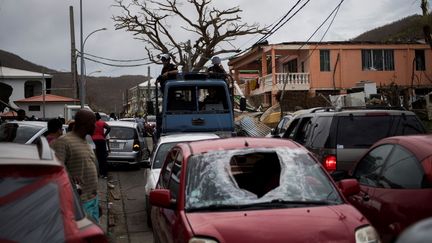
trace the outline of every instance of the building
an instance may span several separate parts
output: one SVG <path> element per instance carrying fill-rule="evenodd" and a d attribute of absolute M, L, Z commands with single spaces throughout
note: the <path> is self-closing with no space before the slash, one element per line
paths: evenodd
<path fill-rule="evenodd" d="M 348 41 L 344 42 L 323 42 L 319 43 L 291 42 L 276 44 L 259 44 L 252 47 L 249 51 L 242 55 L 231 59 L 228 64 L 231 72 L 242 87 L 246 96 L 256 104 L 274 105 L 279 98 L 282 90 L 284 90 L 285 98 L 291 98 L 289 108 L 297 106 L 304 106 L 306 98 L 319 95 L 340 94 L 348 93 L 353 89 L 357 89 L 367 83 L 376 83 L 378 90 L 397 86 L 400 93 L 404 92 L 410 95 L 425 94 L 432 89 L 432 56 L 430 47 L 426 44 L 413 42 L 409 43 L 389 43 L 355 42 Z"/>
<path fill-rule="evenodd" d="M 4 83 L 12 87 L 13 90 L 11 95 L 9 98 L 9 104 L 14 108 L 20 108 L 13 102 L 23 99 L 28 98 L 33 96 L 42 95 L 42 91 L 45 89 L 47 94 L 49 94 L 51 89 L 51 83 L 52 75 L 42 73 L 34 72 L 23 70 L 0 66 L 0 82 Z"/>
<path fill-rule="evenodd" d="M 64 109 L 65 105 L 73 105 L 79 103 L 79 100 L 77 99 L 49 94 L 44 95 L 35 96 L 23 99 L 17 100 L 15 102 L 21 109 L 25 110 L 28 117 L 32 117 L 33 116 L 37 118 L 47 119 L 51 118 L 64 117 Z"/>
<path fill-rule="evenodd" d="M 147 110 L 147 101 L 152 101 L 154 106 L 156 94 L 155 88 L 156 86 L 156 79 L 150 79 L 139 84 L 127 90 L 127 95 L 125 101 L 125 109 L 127 114 L 131 116 L 139 115 L 141 116 L 148 113 Z M 161 98 L 159 98 L 159 104 L 161 104 Z"/>

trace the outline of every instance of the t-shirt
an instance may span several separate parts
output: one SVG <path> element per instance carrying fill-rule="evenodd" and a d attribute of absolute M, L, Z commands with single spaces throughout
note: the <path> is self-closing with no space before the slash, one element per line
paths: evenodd
<path fill-rule="evenodd" d="M 81 138 L 72 131 L 56 139 L 51 145 L 58 159 L 63 162 L 72 179 L 76 177 L 81 180 L 82 184 L 80 184 L 82 191 L 80 198 L 84 202 L 94 198 L 97 194 L 97 186 L 98 180 L 96 162 L 96 157 L 91 147 L 86 140 Z"/>
<path fill-rule="evenodd" d="M 105 140 L 104 130 L 104 126 L 106 125 L 105 121 L 101 120 L 97 120 L 95 126 L 95 130 L 92 136 L 92 139 L 95 140 Z"/>

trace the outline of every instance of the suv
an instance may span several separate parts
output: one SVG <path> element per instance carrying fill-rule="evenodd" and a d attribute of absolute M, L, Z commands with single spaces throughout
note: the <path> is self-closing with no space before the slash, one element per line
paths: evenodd
<path fill-rule="evenodd" d="M 283 138 L 291 139 L 301 144 L 314 153 L 328 171 L 349 171 L 353 165 L 367 150 L 372 144 L 385 137 L 399 135 L 422 134 L 426 133 L 424 126 L 413 112 L 402 110 L 367 109 L 357 110 L 335 110 L 332 108 L 317 108 L 309 113 L 300 115 L 294 118 L 284 134 Z"/>

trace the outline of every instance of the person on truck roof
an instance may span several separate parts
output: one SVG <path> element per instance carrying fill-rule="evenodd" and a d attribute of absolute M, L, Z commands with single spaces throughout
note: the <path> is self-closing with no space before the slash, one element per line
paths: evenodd
<path fill-rule="evenodd" d="M 211 60 L 212 62 L 212 66 L 209 67 L 208 70 L 209 73 L 218 73 L 225 74 L 226 72 L 221 64 L 221 60 L 218 56 L 214 56 Z"/>
<path fill-rule="evenodd" d="M 177 67 L 176 65 L 171 63 L 170 61 L 171 59 L 169 54 L 164 53 L 164 54 L 159 55 L 159 57 L 161 60 L 163 64 L 163 67 L 160 75 L 157 79 L 157 82 L 159 82 L 160 86 L 161 93 L 163 93 L 165 84 L 167 79 L 171 78 L 177 74 Z"/>

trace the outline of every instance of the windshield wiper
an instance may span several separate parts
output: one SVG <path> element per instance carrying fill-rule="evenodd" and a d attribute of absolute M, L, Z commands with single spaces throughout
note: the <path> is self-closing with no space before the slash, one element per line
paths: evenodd
<path fill-rule="evenodd" d="M 224 211 L 237 210 L 241 207 L 239 205 L 223 204 L 213 204 L 215 205 L 210 205 L 206 206 L 198 207 L 191 208 L 187 210 L 188 212 L 205 211 Z"/>
<path fill-rule="evenodd" d="M 290 200 L 274 199 L 274 200 L 263 202 L 254 203 L 242 205 L 239 205 L 240 208 L 245 209 L 243 208 L 260 207 L 272 208 L 277 207 L 295 207 L 308 206 L 331 205 L 335 203 L 331 201 L 315 200 L 309 200 L 305 201 L 297 200 Z"/>

